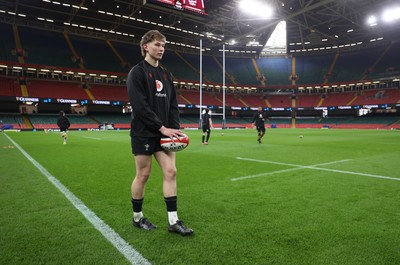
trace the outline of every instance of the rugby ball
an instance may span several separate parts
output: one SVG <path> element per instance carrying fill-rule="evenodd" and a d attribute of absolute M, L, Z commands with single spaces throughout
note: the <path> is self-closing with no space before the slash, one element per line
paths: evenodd
<path fill-rule="evenodd" d="M 184 136 L 174 137 L 172 139 L 168 137 L 162 137 L 160 141 L 160 144 L 162 148 L 166 151 L 168 151 L 177 152 L 185 149 L 189 144 L 189 137 L 186 135 L 182 135 Z"/>

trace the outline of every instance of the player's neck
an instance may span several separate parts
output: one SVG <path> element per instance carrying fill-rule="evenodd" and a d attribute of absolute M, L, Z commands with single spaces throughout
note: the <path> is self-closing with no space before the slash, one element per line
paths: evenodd
<path fill-rule="evenodd" d="M 145 57 L 145 59 L 148 63 L 154 67 L 158 67 L 159 63 L 159 60 L 155 59 L 152 57 L 148 55 Z"/>

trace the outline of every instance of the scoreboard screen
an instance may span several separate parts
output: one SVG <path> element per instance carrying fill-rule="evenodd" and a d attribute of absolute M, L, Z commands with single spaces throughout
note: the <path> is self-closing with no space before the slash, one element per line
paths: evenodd
<path fill-rule="evenodd" d="M 144 4 L 148 3 L 166 7 L 171 8 L 185 12 L 206 16 L 208 15 L 205 11 L 204 0 L 144 0 Z"/>

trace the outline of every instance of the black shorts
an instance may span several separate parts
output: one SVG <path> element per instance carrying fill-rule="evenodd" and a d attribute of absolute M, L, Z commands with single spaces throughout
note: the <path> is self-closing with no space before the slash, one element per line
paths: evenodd
<path fill-rule="evenodd" d="M 159 151 L 163 151 L 162 146 L 161 148 L 160 141 L 161 137 L 147 137 L 133 136 L 131 137 L 131 141 L 132 153 L 135 155 L 151 155 Z"/>
<path fill-rule="evenodd" d="M 265 130 L 265 126 L 258 126 L 256 127 L 258 132 L 262 132 L 265 133 L 266 129 Z"/>
<path fill-rule="evenodd" d="M 60 127 L 60 132 L 65 132 L 69 129 L 67 127 Z"/>
<path fill-rule="evenodd" d="M 202 126 L 203 133 L 209 132 L 210 130 L 210 126 Z"/>

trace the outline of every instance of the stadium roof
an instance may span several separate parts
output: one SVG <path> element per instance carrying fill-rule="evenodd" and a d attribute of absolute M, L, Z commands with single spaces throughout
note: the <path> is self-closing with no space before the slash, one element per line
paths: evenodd
<path fill-rule="evenodd" d="M 138 43 L 143 33 L 150 29 L 157 29 L 166 34 L 170 49 L 187 52 L 198 53 L 200 40 L 203 39 L 203 47 L 209 53 L 220 53 L 223 43 L 229 55 L 246 56 L 258 56 L 277 25 L 282 20 L 286 21 L 288 53 L 315 52 L 324 52 L 335 49 L 357 49 L 367 46 L 383 44 L 400 39 L 400 20 L 383 23 L 382 14 L 385 8 L 392 8 L 399 1 L 387 0 L 279 0 L 259 0 L 272 6 L 273 14 L 270 19 L 258 19 L 239 10 L 239 0 L 204 0 L 208 17 L 170 8 L 162 8 L 153 4 L 145 4 L 143 0 L 0 0 L 0 23 L 5 23 L 67 33 L 133 43 Z M 374 26 L 369 26 L 366 19 L 375 16 Z"/>

